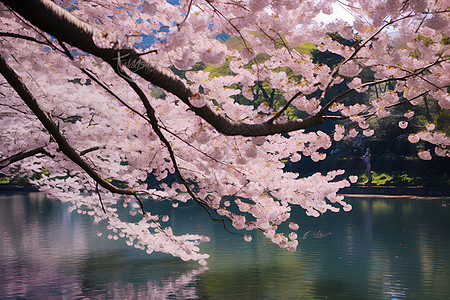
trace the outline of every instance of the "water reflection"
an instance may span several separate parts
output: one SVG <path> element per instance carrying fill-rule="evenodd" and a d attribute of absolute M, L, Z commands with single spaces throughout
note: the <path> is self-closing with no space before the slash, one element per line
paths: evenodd
<path fill-rule="evenodd" d="M 181 263 L 178 259 L 165 256 L 152 257 L 133 249 L 97 236 L 98 227 L 92 224 L 88 216 L 67 213 L 67 206 L 56 201 L 49 201 L 41 193 L 23 194 L 0 195 L 0 279 L 0 299 L 8 298 L 41 299 L 73 299 L 77 298 L 102 299 L 165 299 L 169 298 L 190 299 L 198 299 L 197 290 L 193 280 L 205 269 L 199 269 L 197 264 Z"/>
<path fill-rule="evenodd" d="M 280 249 L 261 235 L 255 235 L 252 244 L 226 233 L 220 225 L 213 223 L 196 205 L 175 209 L 166 203 L 151 204 L 163 213 L 171 216 L 171 224 L 176 232 L 205 233 L 211 237 L 211 242 L 203 245 L 202 250 L 211 254 L 208 270 L 198 268 L 198 264 L 186 262 L 164 255 L 149 255 L 116 241 L 107 240 L 107 234 L 98 237 L 96 232 L 105 230 L 91 223 L 88 215 L 67 214 L 66 204 L 48 200 L 40 194 L 0 194 L 0 298 L 50 299 L 54 298 L 69 299 L 221 299 L 225 298 L 260 299 L 449 299 L 450 282 L 450 207 L 442 207 L 443 200 L 425 201 L 390 199 L 352 199 L 353 211 L 339 214 L 326 214 L 318 218 L 306 217 L 300 209 L 293 221 L 301 225 L 299 231 L 300 251 L 293 253 Z"/>

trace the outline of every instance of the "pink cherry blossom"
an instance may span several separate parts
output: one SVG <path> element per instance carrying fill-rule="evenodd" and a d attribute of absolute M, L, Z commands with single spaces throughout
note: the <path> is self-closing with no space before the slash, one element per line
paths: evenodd
<path fill-rule="evenodd" d="M 412 143 L 417 143 L 420 139 L 418 135 L 416 134 L 410 134 L 408 137 L 408 141 Z"/>
<path fill-rule="evenodd" d="M 431 160 L 432 158 L 431 154 L 429 150 L 425 150 L 427 151 L 419 151 L 418 154 L 419 158 L 423 160 Z"/>
<path fill-rule="evenodd" d="M 374 134 L 374 130 L 370 129 L 367 129 L 363 131 L 363 135 L 367 137 L 369 137 L 373 135 Z"/>
<path fill-rule="evenodd" d="M 366 121 L 361 121 L 363 122 L 359 122 L 359 127 L 362 129 L 366 129 L 370 126 L 369 125 Z"/>
<path fill-rule="evenodd" d="M 435 129 L 435 124 L 429 123 L 431 124 L 427 124 L 426 126 L 426 130 L 428 131 L 431 131 Z"/>
<path fill-rule="evenodd" d="M 190 98 L 189 101 L 191 105 L 197 108 L 201 108 L 205 106 L 207 102 L 206 97 L 200 94 L 196 94 L 196 95 Z"/>
<path fill-rule="evenodd" d="M 290 221 L 289 226 L 290 229 L 295 231 L 299 229 L 299 225 L 293 222 L 291 222 Z"/>
<path fill-rule="evenodd" d="M 349 134 L 351 138 L 353 138 L 357 136 L 358 135 L 358 131 L 354 128 L 353 128 L 349 130 Z"/>
<path fill-rule="evenodd" d="M 444 149 L 439 147 L 435 147 L 435 153 L 438 157 L 439 156 L 443 157 L 450 156 L 450 152 L 446 149 Z"/>
<path fill-rule="evenodd" d="M 289 237 L 290 240 L 296 240 L 298 236 L 295 232 L 291 232 L 288 237 Z"/>
<path fill-rule="evenodd" d="M 353 207 L 349 204 L 347 204 L 343 206 L 343 210 L 347 212 L 351 210 L 352 208 Z"/>
<path fill-rule="evenodd" d="M 293 162 L 297 162 L 301 160 L 301 155 L 297 152 L 296 152 L 292 155 L 291 160 Z"/>
<path fill-rule="evenodd" d="M 406 129 L 408 125 L 408 122 L 404 121 L 400 121 L 398 125 L 401 129 Z"/>
<path fill-rule="evenodd" d="M 403 115 L 405 116 L 405 117 L 409 119 L 413 117 L 414 115 L 414 111 L 409 111 Z"/>
<path fill-rule="evenodd" d="M 353 176 L 349 176 L 349 179 L 351 183 L 356 183 L 358 179 L 358 176 L 357 176 L 351 175 Z"/>

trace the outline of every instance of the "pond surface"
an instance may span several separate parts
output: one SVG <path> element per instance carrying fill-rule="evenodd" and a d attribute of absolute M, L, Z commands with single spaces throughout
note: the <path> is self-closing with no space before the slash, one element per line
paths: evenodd
<path fill-rule="evenodd" d="M 202 249 L 210 255 L 208 270 L 202 270 L 197 263 L 183 261 L 163 254 L 149 255 L 142 251 L 126 246 L 124 242 L 109 240 L 103 227 L 92 223 L 89 216 L 67 213 L 67 204 L 47 199 L 40 193 L 1 193 L 0 198 L 0 299 L 386 299 L 450 299 L 450 200 L 434 200 L 349 198 L 354 210 L 347 213 L 328 213 L 318 218 L 308 217 L 299 209 L 294 220 L 302 227 L 298 230 L 300 246 L 298 252 L 290 253 L 279 248 L 260 235 L 254 236 L 252 243 L 246 243 L 239 237 L 225 232 L 220 224 L 215 223 L 196 205 L 188 205 L 174 209 L 167 203 L 152 203 L 170 217 L 174 231 L 205 234 L 211 236 L 211 242 L 203 244 Z"/>

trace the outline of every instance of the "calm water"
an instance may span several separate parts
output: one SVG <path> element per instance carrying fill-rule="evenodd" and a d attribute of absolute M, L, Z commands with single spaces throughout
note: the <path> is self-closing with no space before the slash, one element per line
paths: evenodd
<path fill-rule="evenodd" d="M 299 210 L 295 221 L 299 223 L 300 251 L 293 253 L 280 249 L 258 234 L 252 243 L 246 243 L 239 237 L 226 233 L 219 224 L 214 223 L 195 204 L 173 210 L 166 202 L 152 204 L 171 216 L 175 231 L 208 234 L 211 238 L 211 243 L 205 243 L 202 249 L 211 255 L 208 270 L 200 270 L 197 263 L 187 262 L 161 254 L 148 255 L 141 251 L 126 246 L 124 242 L 107 240 L 107 232 L 101 227 L 92 223 L 89 216 L 68 213 L 66 204 L 49 200 L 39 193 L 0 194 L 0 299 L 300 299 L 450 299 L 450 200 L 372 199 L 349 199 L 354 208 L 351 212 L 338 214 L 328 213 L 318 218 L 307 217 Z M 97 237 L 99 230 L 105 234 Z"/>

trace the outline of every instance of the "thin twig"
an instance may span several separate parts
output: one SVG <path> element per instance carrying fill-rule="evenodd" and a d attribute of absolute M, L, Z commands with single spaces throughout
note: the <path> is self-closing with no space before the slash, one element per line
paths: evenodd
<path fill-rule="evenodd" d="M 252 49 L 248 46 L 246 41 L 241 32 L 225 15 L 217 9 L 216 8 L 210 1 L 207 1 L 208 5 L 212 7 L 213 11 L 218 15 L 224 18 L 232 27 L 239 35 L 242 39 L 244 47 L 250 52 L 248 53 L 253 53 Z"/>
<path fill-rule="evenodd" d="M 79 155 L 82 156 L 83 156 L 88 153 L 91 152 L 101 149 L 100 148 L 99 146 L 95 146 L 93 147 L 92 147 L 82 151 L 80 151 Z"/>
<path fill-rule="evenodd" d="M 99 189 L 99 186 L 97 181 L 96 184 L 96 191 L 98 195 L 99 201 L 101 205 L 103 211 L 106 215 L 106 210 L 103 204 L 101 196 Z"/>
<path fill-rule="evenodd" d="M 15 154 L 0 161 L 0 169 L 9 166 L 9 165 L 24 159 L 34 156 L 38 154 L 43 154 L 49 157 L 54 158 L 54 155 L 51 154 L 42 147 L 38 147 L 31 150 L 25 151 L 18 153 Z"/>
<path fill-rule="evenodd" d="M 177 23 L 178 30 L 180 30 L 180 29 L 184 24 L 189 16 L 191 10 L 192 2 L 194 0 L 190 0 L 188 6 L 188 10 L 185 17 L 184 18 L 178 25 Z"/>
<path fill-rule="evenodd" d="M 18 38 L 34 42 L 40 44 L 42 44 L 49 45 L 47 41 L 42 41 L 32 37 L 20 34 L 7 32 L 0 32 L 0 36 L 7 37 L 11 37 Z"/>

